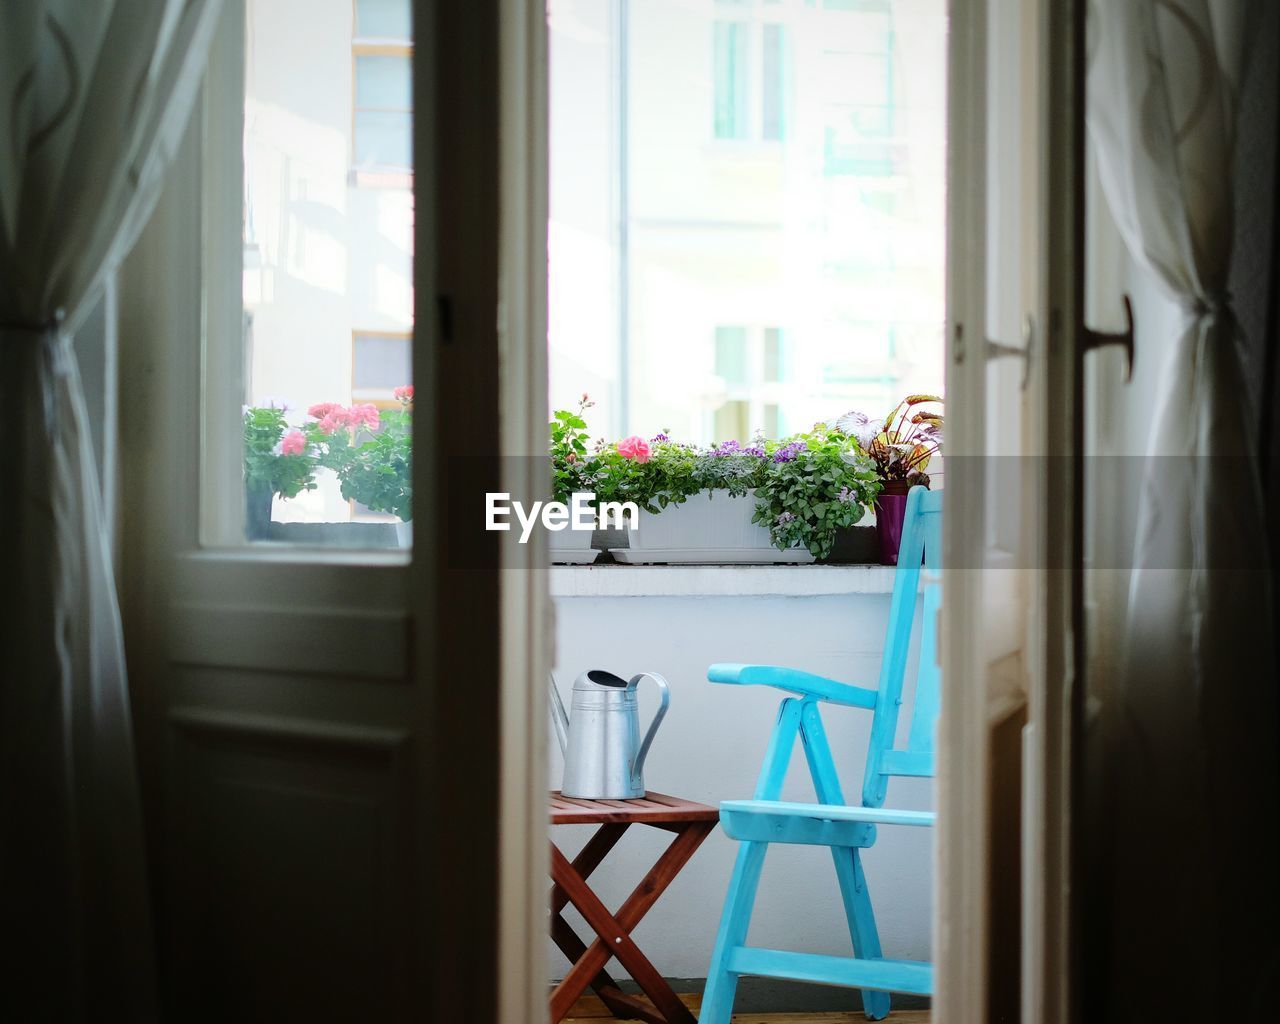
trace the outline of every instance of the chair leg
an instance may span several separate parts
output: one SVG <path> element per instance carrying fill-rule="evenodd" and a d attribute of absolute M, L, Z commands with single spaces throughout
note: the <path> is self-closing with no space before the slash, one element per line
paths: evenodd
<path fill-rule="evenodd" d="M 769 844 L 761 842 L 743 842 L 740 846 L 727 894 L 720 927 L 713 950 L 698 1024 L 729 1024 L 739 976 L 726 970 L 727 959 L 734 948 L 745 943 L 765 855 Z M 803 702 L 800 698 L 787 698 L 781 702 L 778 716 L 762 766 L 755 793 L 757 799 L 778 799 L 802 722 Z"/>
<path fill-rule="evenodd" d="M 845 909 L 855 956 L 861 959 L 874 959 L 882 956 L 874 915 L 858 850 L 854 848 L 831 847 L 831 851 Z M 803 712 L 801 737 L 819 803 L 843 804 L 844 800 L 833 758 L 817 704 L 806 700 Z M 891 998 L 888 992 L 864 989 L 861 993 L 864 1013 L 870 1020 L 881 1020 L 890 1012 Z"/>
<path fill-rule="evenodd" d="M 882 953 L 872 906 L 860 860 L 859 850 L 850 848 L 831 848 L 855 954 L 859 959 L 874 959 L 882 957 Z M 891 1003 L 890 993 L 875 990 L 863 989 L 861 993 L 864 1013 L 869 1020 L 881 1020 L 889 1014 Z"/>
<path fill-rule="evenodd" d="M 743 842 L 740 846 L 725 902 L 721 923 L 713 949 L 698 1024 L 729 1024 L 739 976 L 727 970 L 727 959 L 732 949 L 745 943 L 765 855 L 769 844 L 761 842 Z"/>

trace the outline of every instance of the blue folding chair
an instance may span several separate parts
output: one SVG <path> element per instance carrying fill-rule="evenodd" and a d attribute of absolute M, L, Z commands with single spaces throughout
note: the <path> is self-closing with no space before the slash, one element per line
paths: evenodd
<path fill-rule="evenodd" d="M 877 825 L 933 826 L 934 813 L 883 808 L 889 776 L 933 777 L 935 769 L 933 735 L 939 707 L 940 672 L 937 662 L 937 626 L 940 596 L 942 494 L 917 486 L 908 497 L 878 688 L 871 690 L 792 669 L 760 665 L 715 664 L 707 671 L 711 682 L 745 685 L 765 684 L 795 695 L 783 699 L 753 800 L 722 802 L 719 819 L 727 835 L 741 843 L 726 899 L 703 998 L 700 1024 L 728 1024 L 740 975 L 765 976 L 861 989 L 866 1017 L 879 1021 L 890 1012 L 890 992 L 931 995 L 933 982 L 932 963 L 884 959 L 858 850 L 874 844 Z M 745 943 L 764 858 L 770 842 L 830 846 L 855 954 L 843 957 L 749 947 Z M 873 710 L 861 806 L 846 806 L 818 708 L 824 702 Z M 906 746 L 894 747 L 923 558 L 927 571 L 914 710 Z M 778 800 L 797 736 L 801 739 L 819 803 L 810 804 Z"/>

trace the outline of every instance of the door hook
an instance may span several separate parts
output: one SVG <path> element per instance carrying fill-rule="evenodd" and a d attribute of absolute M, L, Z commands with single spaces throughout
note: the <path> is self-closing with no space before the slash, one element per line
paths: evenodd
<path fill-rule="evenodd" d="M 1096 331 L 1086 326 L 1084 328 L 1084 351 L 1088 351 L 1112 345 L 1122 345 L 1126 355 L 1126 370 L 1125 383 L 1129 383 L 1132 379 L 1135 356 L 1134 320 L 1131 300 L 1129 294 L 1124 294 L 1123 300 L 1127 324 L 1126 329 L 1119 333 L 1111 333 Z"/>
<path fill-rule="evenodd" d="M 985 355 L 988 360 L 1007 357 L 1019 358 L 1023 360 L 1023 369 L 1020 387 L 1025 390 L 1029 381 L 1034 337 L 1034 320 L 1028 313 L 1023 322 L 1023 345 L 1019 346 L 987 339 L 985 343 Z"/>

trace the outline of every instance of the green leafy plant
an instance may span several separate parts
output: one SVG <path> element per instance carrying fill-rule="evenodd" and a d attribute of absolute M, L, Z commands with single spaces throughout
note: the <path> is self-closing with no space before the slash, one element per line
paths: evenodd
<path fill-rule="evenodd" d="M 324 431 L 325 451 L 322 457 L 324 464 L 336 470 L 344 499 L 357 501 L 372 510 L 394 514 L 405 522 L 411 521 L 413 514 L 412 461 L 412 387 L 395 389 L 400 408 L 379 412 L 371 406 L 354 408 L 348 411 L 347 425 L 336 431 Z M 349 413 L 365 409 L 363 420 Z M 315 428 L 319 431 L 324 422 L 322 418 Z M 372 418 L 367 412 L 373 408 Z"/>
<path fill-rule="evenodd" d="M 304 490 L 316 490 L 315 475 L 316 459 L 308 453 L 307 434 L 287 424 L 284 405 L 245 407 L 243 414 L 243 428 L 245 459 L 244 468 L 246 489 L 251 492 L 267 491 L 287 499 L 295 497 Z"/>
<path fill-rule="evenodd" d="M 761 480 L 765 453 L 763 447 L 744 448 L 735 440 L 704 448 L 687 443 L 674 441 L 664 432 L 648 440 L 634 435 L 613 443 L 600 442 L 584 461 L 581 480 L 584 488 L 595 492 L 600 501 L 631 501 L 652 514 L 674 505 L 679 505 L 696 493 L 726 491 L 733 496 L 741 496 L 750 492 Z"/>
<path fill-rule="evenodd" d="M 773 544 L 784 550 L 799 543 L 819 558 L 830 554 L 838 530 L 858 523 L 880 489 L 874 465 L 851 436 L 820 424 L 809 432 L 778 441 L 757 437 L 748 446 L 731 439 L 705 448 L 674 441 L 663 432 L 648 440 L 635 435 L 612 443 L 599 442 L 591 452 L 573 462 L 576 488 L 594 492 L 600 501 L 632 501 L 650 513 L 659 513 L 702 492 L 755 497 L 753 521 L 769 529 Z"/>
<path fill-rule="evenodd" d="M 560 410 L 555 412 L 549 426 L 550 436 L 549 451 L 552 475 L 552 495 L 554 500 L 568 503 L 573 493 L 587 489 L 583 482 L 587 450 L 588 432 L 584 412 L 595 405 L 584 392 L 576 410 Z"/>
<path fill-rule="evenodd" d="M 779 442 L 767 442 L 764 478 L 756 489 L 756 506 L 752 521 L 769 529 L 773 544 L 782 551 L 798 544 L 807 548 L 818 559 L 830 554 L 840 529 L 855 526 L 881 489 L 874 461 L 861 450 L 856 437 L 819 423 L 810 431 Z"/>

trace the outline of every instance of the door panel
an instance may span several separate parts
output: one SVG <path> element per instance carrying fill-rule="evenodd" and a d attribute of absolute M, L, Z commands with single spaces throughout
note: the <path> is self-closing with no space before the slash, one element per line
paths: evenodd
<path fill-rule="evenodd" d="M 409 943 L 401 895 L 412 883 L 404 855 L 410 779 L 406 764 L 408 733 L 404 730 L 336 725 L 328 721 L 177 706 L 169 712 L 172 868 L 169 889 L 176 899 L 170 913 L 171 978 L 184 1019 L 298 1019 L 302 1008 L 322 1009 L 326 1019 L 391 1019 L 395 1008 L 398 968 Z"/>

